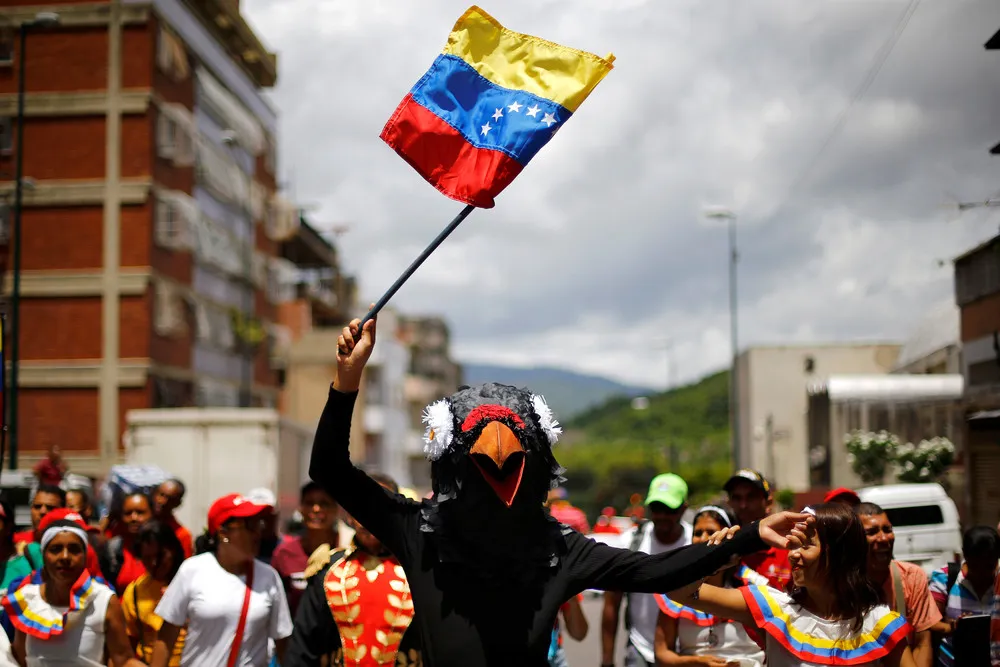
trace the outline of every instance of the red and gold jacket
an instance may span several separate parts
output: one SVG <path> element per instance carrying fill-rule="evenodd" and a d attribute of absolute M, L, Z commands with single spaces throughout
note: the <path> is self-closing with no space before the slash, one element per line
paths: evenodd
<path fill-rule="evenodd" d="M 310 666 L 323 664 L 332 667 L 423 667 L 417 631 L 408 632 L 413 618 L 413 602 L 404 571 L 395 558 L 387 554 L 375 556 L 353 546 L 347 551 L 334 552 L 328 565 L 309 579 L 295 618 L 295 627 L 284 663 L 288 667 Z"/>

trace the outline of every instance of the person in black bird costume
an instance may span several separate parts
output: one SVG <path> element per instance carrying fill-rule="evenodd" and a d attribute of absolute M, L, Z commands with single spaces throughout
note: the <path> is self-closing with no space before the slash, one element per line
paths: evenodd
<path fill-rule="evenodd" d="M 545 667 L 552 628 L 561 605 L 580 592 L 591 589 L 649 593 L 668 593 L 714 573 L 740 556 L 773 546 L 787 548 L 792 528 L 804 528 L 809 515 L 786 513 L 771 515 L 717 544 L 701 544 L 653 556 L 600 544 L 556 522 L 543 507 L 547 492 L 561 481 L 562 471 L 551 450 L 561 430 L 542 398 L 526 390 L 498 384 L 461 388 L 455 395 L 431 405 L 426 412 L 425 452 L 432 461 L 433 497 L 419 503 L 387 490 L 351 463 L 349 455 L 351 416 L 364 369 L 375 345 L 375 320 L 367 321 L 359 335 L 359 320 L 354 320 L 338 337 L 338 372 L 316 432 L 309 474 L 395 555 L 407 574 L 414 607 L 413 623 L 419 633 L 426 667 Z"/>

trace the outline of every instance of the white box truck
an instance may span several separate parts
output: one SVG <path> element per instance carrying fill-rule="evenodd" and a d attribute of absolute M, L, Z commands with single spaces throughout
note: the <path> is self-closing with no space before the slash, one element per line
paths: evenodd
<path fill-rule="evenodd" d="M 209 505 L 217 498 L 230 493 L 246 493 L 259 486 L 268 489 L 276 495 L 282 526 L 299 505 L 299 488 L 308 478 L 308 464 L 315 428 L 288 420 L 272 409 L 244 408 L 179 408 L 135 410 L 127 412 L 124 439 L 126 465 L 157 466 L 183 481 L 186 487 L 184 502 L 176 513 L 178 520 L 196 536 L 205 530 Z"/>

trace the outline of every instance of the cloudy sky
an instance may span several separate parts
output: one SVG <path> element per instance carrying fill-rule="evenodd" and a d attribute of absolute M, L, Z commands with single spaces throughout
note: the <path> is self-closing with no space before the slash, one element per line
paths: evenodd
<path fill-rule="evenodd" d="M 905 339 L 935 305 L 952 298 L 951 267 L 937 265 L 998 232 L 1000 208 L 955 214 L 948 202 L 982 200 L 1000 192 L 1000 158 L 988 154 L 1000 138 L 1000 52 L 987 52 L 982 45 L 1000 26 L 1000 5 L 993 0 L 773 0 L 505 0 L 483 7 L 509 28 L 616 58 L 615 68 L 565 127 L 498 199 L 496 209 L 476 211 L 399 293 L 393 303 L 406 313 L 442 313 L 450 320 L 458 358 L 518 365 L 555 365 L 663 387 L 671 357 L 674 381 L 688 380 L 729 363 L 727 232 L 702 216 L 705 205 L 724 204 L 739 214 L 739 344 Z M 386 119 L 438 53 L 468 0 L 242 0 L 243 10 L 268 46 L 279 53 L 280 82 L 273 95 L 282 115 L 282 172 L 319 228 L 348 227 L 339 242 L 349 270 L 358 276 L 365 303 L 376 298 L 462 206 L 439 194 L 377 138 Z M 878 61 L 885 62 L 868 86 L 864 86 Z"/>

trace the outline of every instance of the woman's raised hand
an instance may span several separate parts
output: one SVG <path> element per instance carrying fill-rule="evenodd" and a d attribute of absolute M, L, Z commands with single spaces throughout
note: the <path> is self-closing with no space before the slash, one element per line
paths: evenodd
<path fill-rule="evenodd" d="M 790 512 L 786 511 L 766 517 L 759 522 L 759 533 L 762 540 L 770 546 L 782 549 L 796 548 L 807 528 L 810 523 L 815 522 L 815 516 L 811 514 Z M 795 535 L 793 531 L 798 531 L 799 535 Z"/>

